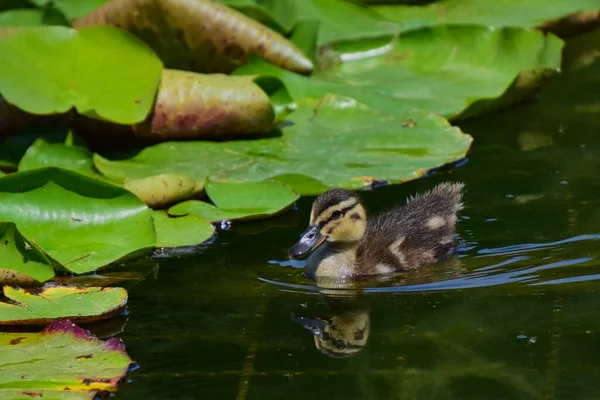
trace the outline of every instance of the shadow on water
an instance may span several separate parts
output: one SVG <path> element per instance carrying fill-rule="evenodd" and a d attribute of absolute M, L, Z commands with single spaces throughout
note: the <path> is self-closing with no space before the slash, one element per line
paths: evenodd
<path fill-rule="evenodd" d="M 574 39 L 564 52 L 568 57 L 563 75 L 546 85 L 539 100 L 484 118 L 464 123 L 461 128 L 476 138 L 467 163 L 460 167 L 401 185 L 383 187 L 362 195 L 368 210 L 383 210 L 445 179 L 466 182 L 465 207 L 458 224 L 459 252 L 443 262 L 386 282 L 367 282 L 357 288 L 338 288 L 309 281 L 301 276 L 301 263 L 286 261 L 286 251 L 306 226 L 312 198 L 302 199 L 289 217 L 236 231 L 220 231 L 213 243 L 159 257 L 160 274 L 130 289 L 130 316 L 122 337 L 140 368 L 129 375 L 132 383 L 121 386 L 116 396 L 121 399 L 305 399 L 309 398 L 344 399 L 568 399 L 589 400 L 600 398 L 600 367 L 596 355 L 600 350 L 599 287 L 600 223 L 600 136 L 600 51 L 600 31 L 587 38 Z"/>

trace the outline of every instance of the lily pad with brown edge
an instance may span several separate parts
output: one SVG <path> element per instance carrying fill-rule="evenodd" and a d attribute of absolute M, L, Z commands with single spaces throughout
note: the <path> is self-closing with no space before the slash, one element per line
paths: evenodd
<path fill-rule="evenodd" d="M 2 263 L 0 266 L 0 285 L 5 284 L 25 286 L 38 286 L 54 277 L 54 270 L 51 262 L 41 250 L 33 243 L 25 238 L 19 231 L 14 223 L 6 222 L 0 222 L 0 259 Z"/>
<path fill-rule="evenodd" d="M 92 399 L 98 393 L 116 392 L 118 381 L 124 378 L 133 361 L 128 354 L 122 341 L 116 337 L 103 342 L 89 332 L 75 325 L 70 320 L 54 321 L 38 333 L 0 333 L 0 399 L 28 399 L 32 398 L 51 399 Z"/>
<path fill-rule="evenodd" d="M 214 226 L 208 221 L 200 216 L 190 213 L 189 215 L 177 216 L 171 216 L 164 211 L 155 211 L 153 214 L 157 236 L 156 248 L 167 248 L 199 245 L 212 237 L 214 233 Z"/>
<path fill-rule="evenodd" d="M 272 179 L 285 184 L 301 195 L 320 193 L 324 188 L 341 187 L 352 189 L 368 187 L 377 181 L 401 182 L 417 178 L 429 170 L 464 158 L 473 139 L 435 113 L 425 112 L 407 113 L 400 117 L 387 114 L 364 105 L 351 98 L 335 95 L 326 95 L 319 99 L 298 99 L 296 109 L 281 128 L 281 136 L 250 140 L 219 142 L 196 141 L 163 143 L 148 147 L 137 153 L 94 154 L 94 164 L 101 173 L 110 179 L 137 179 L 163 173 L 181 173 L 197 180 L 206 177 L 212 180 L 239 182 L 256 182 Z M 308 179 L 297 179 L 301 175 Z"/>
<path fill-rule="evenodd" d="M 123 312 L 127 306 L 128 294 L 124 288 L 114 287 L 94 287 L 82 288 L 50 284 L 46 284 L 43 288 L 30 291 L 20 288 L 4 286 L 3 290 L 4 296 L 12 302 L 0 302 L 0 325 L 41 325 L 50 323 L 56 319 L 69 319 L 77 323 L 93 322 L 110 318 Z"/>
<path fill-rule="evenodd" d="M 22 28 L 0 40 L 0 93 L 8 102 L 29 113 L 41 115 L 60 114 L 74 109 L 82 115 L 124 124 L 131 124 L 145 120 L 153 106 L 162 70 L 161 60 L 143 43 L 125 31 L 109 26 L 92 26 L 78 30 L 62 26 L 40 26 Z"/>
<path fill-rule="evenodd" d="M 179 215 L 194 214 L 213 222 L 225 220 L 251 220 L 268 218 L 286 211 L 299 198 L 298 194 L 288 187 L 280 183 L 271 181 L 253 182 L 231 182 L 208 180 L 206 184 L 206 193 L 214 205 L 205 202 L 192 200 L 177 204 L 168 210 L 169 215 Z"/>
<path fill-rule="evenodd" d="M 145 121 L 131 125 L 116 124 L 75 115 L 72 128 L 94 148 L 114 148 L 120 145 L 145 145 L 172 140 L 209 139 L 227 139 L 264 133 L 273 128 L 275 115 L 268 95 L 253 81 L 252 77 L 231 76 L 220 74 L 202 74 L 176 70 L 165 69 L 162 73 L 162 77 L 153 111 Z"/>
<path fill-rule="evenodd" d="M 396 39 L 386 38 L 339 43 L 322 51 L 319 67 L 310 78 L 280 69 L 257 58 L 236 70 L 235 75 L 254 75 L 259 83 L 275 79 L 282 83 L 293 100 L 309 97 L 317 98 L 328 92 L 352 97 L 369 106 L 393 115 L 405 115 L 416 109 L 433 111 L 452 119 L 470 117 L 502 108 L 514 101 L 529 97 L 535 92 L 540 78 L 560 69 L 563 41 L 554 35 L 517 27 L 496 28 L 474 25 L 442 25 L 405 32 Z M 515 82 L 522 75 L 518 87 L 522 93 L 513 93 Z"/>
<path fill-rule="evenodd" d="M 54 260 L 70 271 L 77 273 L 86 273 L 108 265 L 134 252 L 153 249 L 156 239 L 151 210 L 133 194 L 123 188 L 71 171 L 54 167 L 47 167 L 7 175 L 0 177 L 0 220 L 14 222 L 24 236 L 38 246 Z"/>
<path fill-rule="evenodd" d="M 76 29 L 91 25 L 103 25 L 110 24 L 121 27 L 142 39 L 158 54 L 168 68 L 180 69 L 198 72 L 218 72 L 227 73 L 244 62 L 250 54 L 255 53 L 283 68 L 302 73 L 310 73 L 313 68 L 312 62 L 292 43 L 279 33 L 233 9 L 215 1 L 207 0 L 174 0 L 166 1 L 144 0 L 112 0 L 73 23 Z"/>

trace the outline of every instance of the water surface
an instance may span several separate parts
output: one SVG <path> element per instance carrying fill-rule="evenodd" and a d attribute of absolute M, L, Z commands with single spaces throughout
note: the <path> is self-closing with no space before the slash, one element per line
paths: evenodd
<path fill-rule="evenodd" d="M 306 226 L 312 198 L 301 199 L 297 210 L 269 222 L 249 224 L 219 233 L 210 244 L 159 259 L 160 272 L 130 289 L 130 315 L 121 337 L 140 368 L 132 372 L 115 397 L 119 399 L 421 399 L 569 399 L 588 400 L 600 398 L 600 320 L 599 316 L 600 194 L 600 63 L 589 50 L 595 42 L 578 40 L 567 49 L 567 69 L 561 77 L 547 84 L 539 100 L 490 116 L 461 124 L 461 128 L 476 138 L 467 162 L 459 167 L 401 185 L 380 188 L 362 195 L 369 211 L 380 211 L 444 180 L 459 180 L 466 183 L 465 204 L 458 226 L 461 248 L 452 260 L 403 277 L 384 287 L 369 286 L 359 298 L 329 296 L 300 275 L 301 270 L 286 261 L 286 252 Z M 347 358 L 331 357 L 335 352 L 318 350 L 315 336 L 298 322 L 317 316 L 335 321 L 339 330 L 356 333 L 356 341 L 345 349 Z"/>

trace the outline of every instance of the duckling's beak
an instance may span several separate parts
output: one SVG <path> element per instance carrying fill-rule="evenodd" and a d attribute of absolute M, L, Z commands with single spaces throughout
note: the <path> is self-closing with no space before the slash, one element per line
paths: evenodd
<path fill-rule="evenodd" d="M 305 232 L 302 235 L 299 241 L 295 244 L 288 250 L 288 254 L 289 258 L 298 258 L 309 253 L 325 242 L 327 237 L 322 235 L 319 231 L 316 226 L 309 226 Z"/>
<path fill-rule="evenodd" d="M 312 317 L 299 317 L 292 314 L 292 320 L 298 323 L 306 329 L 310 331 L 314 335 L 319 335 L 323 333 L 325 328 L 328 324 L 327 321 L 320 318 Z"/>

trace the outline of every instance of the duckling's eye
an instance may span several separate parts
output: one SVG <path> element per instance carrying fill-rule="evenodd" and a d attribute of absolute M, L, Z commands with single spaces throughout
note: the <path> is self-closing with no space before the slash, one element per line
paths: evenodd
<path fill-rule="evenodd" d="M 341 217 L 342 216 L 342 212 L 338 210 L 334 211 L 331 215 L 331 219 L 337 219 Z"/>

